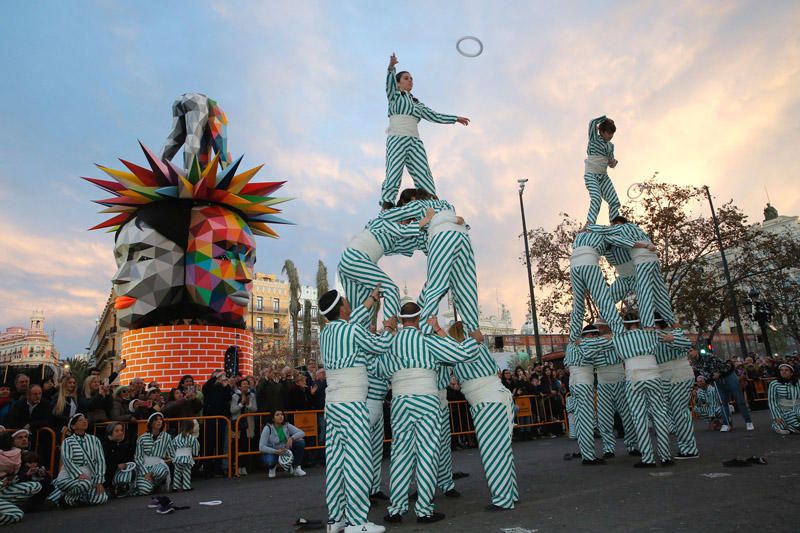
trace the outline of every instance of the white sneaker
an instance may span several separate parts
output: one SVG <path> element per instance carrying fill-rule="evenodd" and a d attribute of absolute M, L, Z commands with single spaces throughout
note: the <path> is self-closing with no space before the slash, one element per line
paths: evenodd
<path fill-rule="evenodd" d="M 278 467 L 273 467 L 269 469 L 268 474 L 268 478 L 275 478 L 276 476 L 276 468 Z"/>
<path fill-rule="evenodd" d="M 789 430 L 783 429 L 775 429 L 774 432 L 780 435 L 789 435 L 791 432 Z"/>
<path fill-rule="evenodd" d="M 383 533 L 386 531 L 385 527 L 369 522 L 361 525 L 351 525 L 344 528 L 344 533 Z"/>
<path fill-rule="evenodd" d="M 746 430 L 749 431 L 754 431 L 754 426 L 752 422 L 748 422 L 747 424 L 746 422 Z"/>
<path fill-rule="evenodd" d="M 245 467 L 239 467 L 238 472 L 240 476 L 247 476 L 248 474 L 248 473 Z"/>
<path fill-rule="evenodd" d="M 327 533 L 338 533 L 343 532 L 347 524 L 343 521 L 336 522 L 331 520 L 327 524 Z"/>
<path fill-rule="evenodd" d="M 723 424 L 720 429 L 719 431 L 722 432 L 729 432 L 731 431 L 731 427 L 729 425 L 725 424 Z"/>
<path fill-rule="evenodd" d="M 296 477 L 302 477 L 306 475 L 306 472 L 299 466 L 293 469 L 292 475 Z"/>

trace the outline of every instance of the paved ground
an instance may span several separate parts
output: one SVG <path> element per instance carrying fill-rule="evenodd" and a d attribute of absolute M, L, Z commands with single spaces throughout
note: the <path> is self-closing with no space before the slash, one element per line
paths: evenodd
<path fill-rule="evenodd" d="M 520 481 L 521 501 L 513 512 L 488 513 L 483 510 L 488 497 L 476 449 L 454 453 L 455 469 L 470 472 L 471 476 L 456 483 L 463 496 L 459 499 L 437 498 L 437 509 L 447 514 L 447 520 L 431 526 L 418 526 L 410 516 L 403 525 L 389 527 L 387 531 L 496 532 L 515 527 L 542 532 L 561 531 L 760 531 L 797 531 L 796 510 L 800 485 L 800 436 L 781 437 L 770 431 L 767 411 L 754 412 L 755 432 L 744 432 L 741 418 L 736 414 L 737 429 L 730 434 L 712 433 L 697 425 L 701 459 L 681 462 L 674 467 L 645 470 L 633 469 L 634 458 L 620 455 L 606 466 L 584 467 L 577 461 L 563 461 L 563 455 L 577 446 L 566 438 L 518 443 L 513 447 Z M 88 530 L 123 532 L 167 530 L 201 532 L 231 531 L 288 532 L 297 516 L 325 520 L 323 470 L 314 467 L 305 478 L 266 479 L 264 474 L 229 480 L 196 481 L 194 492 L 172 496 L 177 505 L 191 505 L 191 509 L 162 516 L 146 508 L 147 498 L 118 499 L 105 506 L 28 514 L 20 525 L 6 528 L 10 531 L 55 530 L 67 532 Z M 770 464 L 745 468 L 725 468 L 720 463 L 735 456 L 746 457 L 753 455 L 764 456 Z M 370 518 L 379 523 L 386 509 L 384 504 L 373 506 Z M 196 504 L 213 498 L 225 501 L 221 506 L 206 508 Z M 702 474 L 725 473 L 729 477 L 707 478 Z"/>

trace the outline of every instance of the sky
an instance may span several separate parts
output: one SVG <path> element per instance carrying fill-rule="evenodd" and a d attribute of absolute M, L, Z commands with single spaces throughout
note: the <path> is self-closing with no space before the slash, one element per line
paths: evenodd
<path fill-rule="evenodd" d="M 261 180 L 288 180 L 280 194 L 297 198 L 282 207 L 295 226 L 278 226 L 280 240 L 258 238 L 257 272 L 278 273 L 285 259 L 293 259 L 304 283 L 313 284 L 319 258 L 333 271 L 347 242 L 375 214 L 384 171 L 386 114 L 385 70 L 392 51 L 415 78 L 414 94 L 435 111 L 470 117 L 470 126 L 422 123 L 420 128 L 440 197 L 449 200 L 469 223 L 478 266 L 480 301 L 484 312 L 496 314 L 498 300 L 508 306 L 517 329 L 524 322 L 528 296 L 516 179 L 529 178 L 524 198 L 528 227 L 555 227 L 563 211 L 579 217 L 589 208 L 582 177 L 588 120 L 605 113 L 616 121 L 616 167 L 610 174 L 624 203 L 628 186 L 659 172 L 659 178 L 680 184 L 709 185 L 718 203 L 732 199 L 755 221 L 760 220 L 768 194 L 781 214 L 800 215 L 800 186 L 794 173 L 800 146 L 800 5 L 796 2 L 532 2 L 522 1 L 288 2 L 119 1 L 17 2 L 6 6 L 0 28 L 0 98 L 4 105 L 0 146 L 0 327 L 26 325 L 32 309 L 42 309 L 63 357 L 84 351 L 111 287 L 113 236 L 86 229 L 104 220 L 93 201 L 105 196 L 79 177 L 104 177 L 93 163 L 122 168 L 116 157 L 144 164 L 137 140 L 159 151 L 171 126 L 171 102 L 183 92 L 202 92 L 217 100 L 228 116 L 229 149 L 248 168 L 264 163 Z M 400 286 L 416 296 L 425 278 L 425 258 L 417 253 L 412 259 L 385 257 L 380 264 Z M 458 55 L 455 41 L 468 34 L 481 38 L 485 52 L 475 59 Z"/>

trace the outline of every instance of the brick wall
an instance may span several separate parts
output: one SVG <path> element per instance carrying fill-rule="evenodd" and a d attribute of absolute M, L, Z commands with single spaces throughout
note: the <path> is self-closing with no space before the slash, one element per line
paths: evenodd
<path fill-rule="evenodd" d="M 176 386 L 181 377 L 186 374 L 191 374 L 200 385 L 206 381 L 213 370 L 224 368 L 224 353 L 229 346 L 235 345 L 239 347 L 239 363 L 240 373 L 247 375 L 253 373 L 252 354 L 253 343 L 251 333 L 245 330 L 219 326 L 178 325 L 174 326 L 157 326 L 127 331 L 122 336 L 121 358 L 127 360 L 127 367 L 121 372 L 120 383 L 127 384 L 135 377 L 142 377 L 145 381 L 156 380 L 164 389 Z"/>

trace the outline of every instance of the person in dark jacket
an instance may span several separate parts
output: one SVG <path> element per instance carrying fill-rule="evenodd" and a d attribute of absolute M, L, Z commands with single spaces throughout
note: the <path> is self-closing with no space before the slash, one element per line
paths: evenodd
<path fill-rule="evenodd" d="M 195 397 L 194 393 L 190 393 L 186 396 L 180 388 L 172 388 L 169 393 L 166 404 L 162 412 L 166 418 L 188 418 L 195 417 L 203 408 L 203 403 Z"/>
<path fill-rule="evenodd" d="M 28 390 L 26 396 L 20 399 L 12 405 L 6 420 L 6 426 L 10 428 L 19 429 L 29 429 L 34 435 L 40 428 L 50 426 L 51 415 L 50 410 L 50 406 L 42 402 L 42 388 L 38 385 L 32 385 Z"/>
<path fill-rule="evenodd" d="M 219 416 L 230 417 L 230 405 L 232 393 L 231 384 L 224 371 L 220 369 L 214 372 L 202 388 L 204 406 L 203 411 L 203 416 Z M 204 449 L 208 455 L 224 454 L 227 431 L 227 425 L 220 419 L 205 420 L 203 437 L 204 441 Z M 222 459 L 211 459 L 206 461 L 204 468 L 206 476 L 223 475 Z"/>
<path fill-rule="evenodd" d="M 306 376 L 301 373 L 297 373 L 295 376 L 294 381 L 289 387 L 287 394 L 287 410 L 292 411 L 300 411 L 309 410 L 311 407 L 311 398 L 309 389 L 307 383 Z"/>
<path fill-rule="evenodd" d="M 106 468 L 104 485 L 109 494 L 115 497 L 123 497 L 129 495 L 135 487 L 135 470 L 134 453 L 135 449 L 130 439 L 126 439 L 125 425 L 118 422 L 110 422 L 106 428 L 106 438 L 102 440 Z"/>
<path fill-rule="evenodd" d="M 111 394 L 109 385 L 102 383 L 98 376 L 90 375 L 85 380 L 82 393 L 78 394 L 78 408 L 80 412 L 85 413 L 92 424 L 101 421 L 105 421 L 109 419 L 109 415 L 113 404 L 113 398 Z"/>
<path fill-rule="evenodd" d="M 274 413 L 278 410 L 282 410 L 285 406 L 284 389 L 284 385 L 275 378 L 275 372 L 271 366 L 261 370 L 261 378 L 258 383 L 256 389 L 256 399 L 259 412 L 263 412 Z"/>

